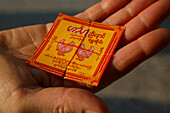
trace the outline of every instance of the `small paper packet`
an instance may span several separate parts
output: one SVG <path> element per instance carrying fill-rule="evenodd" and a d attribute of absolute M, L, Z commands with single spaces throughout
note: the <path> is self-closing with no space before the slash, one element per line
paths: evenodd
<path fill-rule="evenodd" d="M 121 26 L 108 25 L 86 20 L 73 17 L 64 14 L 60 14 L 54 23 L 51 29 L 47 34 L 44 41 L 31 58 L 26 62 L 38 68 L 56 75 L 64 77 L 64 79 L 68 79 L 97 86 L 106 67 L 119 41 L 121 36 L 125 29 L 125 27 Z"/>

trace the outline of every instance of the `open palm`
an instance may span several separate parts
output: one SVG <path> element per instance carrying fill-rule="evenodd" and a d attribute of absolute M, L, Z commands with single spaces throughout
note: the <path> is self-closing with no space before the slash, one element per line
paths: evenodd
<path fill-rule="evenodd" d="M 33 54 L 42 42 L 45 35 L 49 30 L 52 24 L 42 25 L 37 25 L 8 30 L 0 32 L 0 102 L 0 112 L 8 113 L 58 113 L 62 112 L 71 113 L 84 113 L 92 111 L 99 113 L 108 113 L 108 109 L 105 103 L 91 92 L 96 92 L 102 89 L 121 77 L 125 75 L 142 62 L 164 48 L 169 44 L 170 40 L 169 30 L 165 29 L 161 29 L 153 30 L 168 16 L 169 12 L 170 4 L 169 0 L 134 0 L 130 2 L 130 0 L 104 0 L 83 12 L 75 16 L 78 17 L 90 20 L 99 21 L 107 24 L 122 25 L 126 26 L 126 30 L 121 40 L 116 51 L 112 57 L 105 71 L 98 87 L 93 87 L 88 85 L 66 80 L 38 69 L 29 66 L 25 64 L 26 60 Z"/>

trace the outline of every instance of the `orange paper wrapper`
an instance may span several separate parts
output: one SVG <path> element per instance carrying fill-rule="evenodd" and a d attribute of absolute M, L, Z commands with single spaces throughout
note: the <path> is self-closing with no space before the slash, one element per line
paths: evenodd
<path fill-rule="evenodd" d="M 119 41 L 121 36 L 125 29 L 125 27 L 121 26 L 108 25 L 82 19 L 77 18 L 62 14 L 60 14 L 54 23 L 51 29 L 47 34 L 44 41 L 31 58 L 26 62 L 43 70 L 54 74 L 60 76 L 64 77 L 64 79 L 68 79 L 96 86 L 98 85 L 102 75 Z"/>

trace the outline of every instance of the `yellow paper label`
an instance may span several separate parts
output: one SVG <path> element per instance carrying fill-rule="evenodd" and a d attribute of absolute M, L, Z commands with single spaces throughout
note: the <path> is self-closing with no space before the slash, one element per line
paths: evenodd
<path fill-rule="evenodd" d="M 64 79 L 68 79 L 89 84 L 96 86 L 98 85 L 101 77 L 118 42 L 125 28 L 126 27 L 118 26 L 108 25 L 82 19 L 77 18 L 62 14 L 61 13 L 54 23 L 51 29 L 47 34 L 44 41 L 31 58 L 26 62 L 45 71 L 64 77 Z"/>

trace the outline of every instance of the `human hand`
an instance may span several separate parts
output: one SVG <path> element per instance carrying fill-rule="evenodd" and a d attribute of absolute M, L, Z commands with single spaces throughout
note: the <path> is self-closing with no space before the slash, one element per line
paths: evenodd
<path fill-rule="evenodd" d="M 91 87 L 87 85 L 74 82 L 68 80 L 64 80 L 61 78 L 37 69 L 25 65 L 26 60 L 32 55 L 42 42 L 45 35 L 49 30 L 52 24 L 43 25 L 39 25 L 19 28 L 0 32 L 0 102 L 0 112 L 11 113 L 17 113 L 34 112 L 38 113 L 55 112 L 84 112 L 88 110 L 94 111 L 98 113 L 107 113 L 108 111 L 107 107 L 104 102 L 94 95 L 86 90 L 80 89 L 78 88 L 88 88 L 89 90 L 94 92 L 100 90 L 119 78 L 125 75 L 139 64 L 159 51 L 165 47 L 169 44 L 169 31 L 165 29 L 151 30 L 157 27 L 155 26 L 160 24 L 168 15 L 169 7 L 169 0 L 150 0 L 146 2 L 146 0 L 135 0 L 129 3 L 123 0 L 103 0 L 103 1 L 90 8 L 83 13 L 76 15 L 78 17 L 91 20 L 100 21 L 107 24 L 124 25 L 126 26 L 126 30 L 124 35 L 120 41 L 117 50 L 114 54 L 104 74 L 98 87 Z M 127 11 L 132 12 L 128 15 Z M 74 88 L 67 88 L 69 87 L 76 87 Z M 126 5 L 126 7 L 122 7 Z"/>

